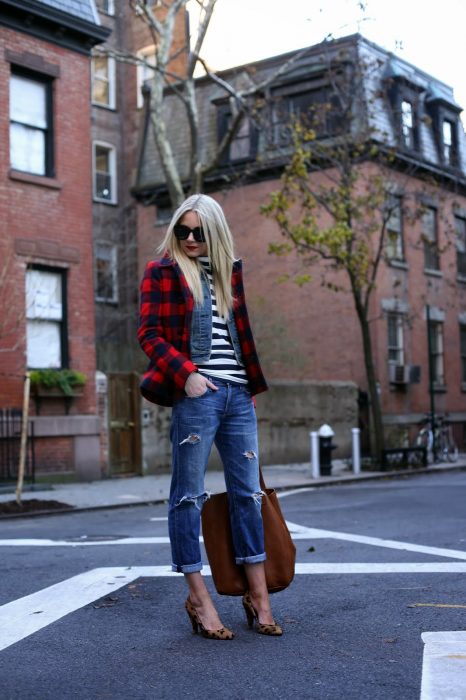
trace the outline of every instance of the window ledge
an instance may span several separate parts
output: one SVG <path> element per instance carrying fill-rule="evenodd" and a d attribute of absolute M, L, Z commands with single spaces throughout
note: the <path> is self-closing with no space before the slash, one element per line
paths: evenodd
<path fill-rule="evenodd" d="M 443 275 L 442 271 L 433 269 L 431 268 L 424 268 L 424 274 L 435 277 L 441 278 L 444 276 Z"/>
<path fill-rule="evenodd" d="M 466 382 L 462 382 L 461 385 L 461 390 L 462 392 L 466 392 Z"/>
<path fill-rule="evenodd" d="M 114 307 L 118 307 L 118 300 L 116 299 L 109 299 L 95 296 L 95 301 L 100 304 L 102 304 L 109 305 Z"/>
<path fill-rule="evenodd" d="M 96 203 L 103 204 L 111 206 L 116 206 L 119 204 L 115 201 L 113 201 L 106 199 L 102 199 L 95 197 L 93 197 L 93 202 Z"/>
<path fill-rule="evenodd" d="M 111 105 L 94 102 L 92 102 L 92 107 L 97 107 L 95 108 L 103 109 L 109 111 L 116 112 L 117 110 L 115 105 Z"/>
<path fill-rule="evenodd" d="M 30 173 L 19 171 L 14 169 L 10 169 L 9 174 L 10 179 L 17 180 L 29 184 L 39 185 L 40 186 L 53 189 L 62 189 L 62 185 L 57 179 L 39 175 L 35 175 Z"/>
<path fill-rule="evenodd" d="M 466 284 L 466 275 L 457 275 L 457 282 L 461 283 L 462 284 Z"/>
<path fill-rule="evenodd" d="M 407 270 L 409 269 L 407 262 L 400 260 L 392 259 L 388 261 L 388 262 L 390 266 L 395 268 Z"/>
<path fill-rule="evenodd" d="M 438 384 L 434 383 L 433 387 L 433 391 L 436 393 L 446 393 L 447 391 L 447 386 L 444 384 Z"/>

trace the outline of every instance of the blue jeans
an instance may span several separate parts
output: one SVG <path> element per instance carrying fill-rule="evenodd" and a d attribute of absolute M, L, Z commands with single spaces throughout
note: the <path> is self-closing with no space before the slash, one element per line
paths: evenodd
<path fill-rule="evenodd" d="M 169 505 L 168 525 L 172 552 L 172 570 L 184 573 L 198 572 L 202 569 L 199 541 L 201 508 L 210 495 L 205 491 L 204 482 L 206 468 L 213 442 L 217 447 L 224 466 L 225 481 L 229 498 L 230 515 L 236 563 L 256 563 L 266 560 L 261 512 L 261 491 L 259 479 L 257 428 L 255 412 L 250 394 L 246 386 L 209 377 L 219 390 L 208 389 L 204 395 L 195 398 L 183 397 L 173 407 L 171 429 L 172 455 L 172 476 Z"/>

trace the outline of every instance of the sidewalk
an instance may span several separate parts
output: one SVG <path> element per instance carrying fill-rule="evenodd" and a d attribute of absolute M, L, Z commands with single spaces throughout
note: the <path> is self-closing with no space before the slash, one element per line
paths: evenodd
<path fill-rule="evenodd" d="M 58 484 L 41 489 L 38 485 L 32 488 L 25 485 L 23 499 L 55 500 L 69 505 L 73 511 L 117 507 L 128 505 L 150 504 L 164 502 L 168 499 L 170 483 L 170 474 L 151 475 L 106 479 L 93 482 Z M 363 471 L 358 475 L 354 475 L 343 461 L 334 460 L 332 464 L 332 475 L 313 480 L 309 463 L 266 466 L 262 468 L 266 485 L 280 491 L 296 489 L 311 488 L 362 481 L 409 477 L 422 474 L 466 469 L 466 455 L 462 454 L 456 464 L 441 463 L 418 469 L 380 472 Z M 208 471 L 206 475 L 206 489 L 213 493 L 226 490 L 222 471 Z M 0 502 L 13 501 L 15 488 L 13 484 L 7 491 L 5 487 L 0 487 Z"/>

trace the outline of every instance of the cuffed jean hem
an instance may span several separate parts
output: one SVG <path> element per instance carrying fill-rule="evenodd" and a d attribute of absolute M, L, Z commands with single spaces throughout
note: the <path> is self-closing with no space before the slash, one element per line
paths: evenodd
<path fill-rule="evenodd" d="M 266 559 L 266 553 L 262 553 L 262 554 L 252 556 L 244 557 L 237 557 L 236 556 L 235 561 L 237 565 L 248 564 L 260 563 L 265 561 Z"/>
<path fill-rule="evenodd" d="M 203 566 L 202 562 L 200 562 L 195 564 L 185 565 L 178 566 L 172 563 L 172 571 L 174 572 L 181 573 L 185 574 L 198 572 L 202 570 Z"/>

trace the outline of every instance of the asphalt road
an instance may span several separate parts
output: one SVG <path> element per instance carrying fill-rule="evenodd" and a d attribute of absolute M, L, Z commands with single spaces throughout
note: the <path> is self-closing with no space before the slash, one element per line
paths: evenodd
<path fill-rule="evenodd" d="M 137 700 L 184 697 L 265 698 L 312 698 L 316 700 L 419 700 L 423 667 L 423 632 L 466 630 L 465 573 L 454 569 L 466 565 L 466 473 L 442 474 L 308 490 L 287 495 L 280 503 L 296 537 L 299 572 L 288 590 L 272 597 L 274 614 L 285 630 L 282 638 L 261 637 L 247 628 L 239 598 L 216 597 L 223 621 L 237 632 L 233 642 L 215 642 L 193 635 L 183 605 L 186 592 L 182 576 L 165 576 L 170 561 L 165 506 L 148 506 L 0 521 L 0 649 L 0 700 L 86 700 L 90 698 Z M 12 602 L 77 576 L 74 580 L 18 604 L 22 618 L 12 608 Z M 420 565 L 442 565 L 446 571 L 424 571 Z M 466 698 L 466 674 L 462 688 L 457 698 Z M 103 577 L 98 586 L 94 581 L 96 568 Z M 8 644 L 8 625 L 15 641 Z M 48 625 L 47 615 L 58 617 Z M 456 550 L 451 557 L 444 549 Z M 161 541 L 146 541 L 157 536 Z"/>

